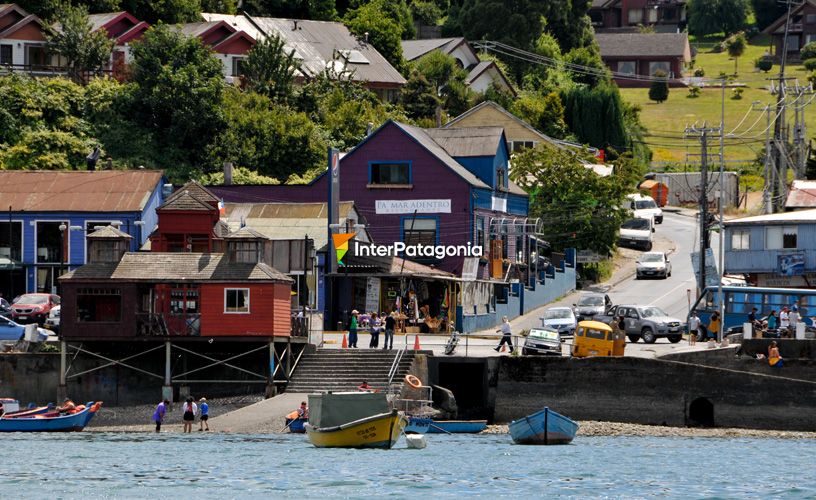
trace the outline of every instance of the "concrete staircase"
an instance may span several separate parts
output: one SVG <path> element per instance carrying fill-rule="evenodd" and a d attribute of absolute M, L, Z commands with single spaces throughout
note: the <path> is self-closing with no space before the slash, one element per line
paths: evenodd
<path fill-rule="evenodd" d="M 313 354 L 305 354 L 298 364 L 286 389 L 287 392 L 310 393 L 326 391 L 355 391 L 364 380 L 375 389 L 382 391 L 387 388 L 389 373 L 398 350 L 385 351 L 380 349 L 319 349 Z M 401 384 L 413 363 L 415 352 L 409 350 L 404 353 L 395 375 L 393 381 Z M 430 351 L 416 351 L 422 354 L 429 354 Z"/>

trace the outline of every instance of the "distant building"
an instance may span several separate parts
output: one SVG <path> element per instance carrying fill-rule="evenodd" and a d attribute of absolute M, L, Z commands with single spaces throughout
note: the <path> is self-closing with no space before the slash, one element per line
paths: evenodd
<path fill-rule="evenodd" d="M 597 33 L 595 37 L 600 49 L 601 58 L 611 71 L 618 74 L 612 77 L 621 87 L 647 86 L 651 83 L 649 80 L 637 81 L 638 77 L 648 78 L 654 76 L 657 71 L 664 71 L 669 79 L 681 79 L 686 66 L 691 62 L 691 53 L 687 33 Z"/>
<path fill-rule="evenodd" d="M 0 171 L 0 201 L 3 207 L 3 214 L 0 218 L 0 291 L 8 298 L 27 292 L 59 293 L 57 278 L 64 272 L 84 264 L 88 261 L 87 238 L 98 227 L 113 226 L 131 237 L 127 249 L 135 251 L 144 243 L 157 223 L 156 210 L 164 199 L 165 179 L 162 172 L 145 170 L 123 171 L 105 171 Z"/>
<path fill-rule="evenodd" d="M 807 288 L 816 287 L 816 209 L 755 216 L 725 221 L 725 244 L 724 273 L 729 274 L 745 274 L 749 283 L 765 287 L 784 287 Z"/>
<path fill-rule="evenodd" d="M 793 180 L 789 190 L 785 205 L 785 210 L 788 211 L 813 209 L 816 208 L 816 181 L 810 180 Z"/>
<path fill-rule="evenodd" d="M 242 67 L 250 51 L 257 41 L 244 31 L 238 30 L 231 25 L 224 21 L 211 21 L 178 25 L 178 29 L 187 36 L 197 37 L 215 52 L 217 58 L 222 62 L 225 77 L 228 83 L 239 83 L 238 79 L 242 74 Z"/>
<path fill-rule="evenodd" d="M 483 93 L 493 85 L 516 96 L 516 92 L 513 86 L 495 62 L 491 61 L 481 61 L 476 52 L 465 38 L 457 37 L 455 38 L 446 38 L 407 40 L 402 41 L 403 56 L 406 61 L 415 61 L 423 56 L 436 50 L 455 58 L 460 67 L 468 71 L 465 82 L 474 92 Z"/>
<path fill-rule="evenodd" d="M 660 32 L 675 32 L 682 31 L 686 25 L 686 0 L 592 0 L 588 14 L 596 32 L 636 30 L 642 26 L 649 26 Z"/>
<path fill-rule="evenodd" d="M 202 18 L 208 22 L 223 21 L 238 31 L 243 31 L 253 39 L 259 41 L 274 34 L 278 36 L 284 41 L 287 52 L 293 50 L 301 66 L 295 77 L 301 82 L 327 71 L 334 74 L 347 73 L 353 81 L 357 81 L 374 92 L 383 100 L 391 102 L 396 100 L 400 89 L 406 82 L 401 74 L 370 44 L 355 37 L 342 23 L 336 22 L 304 20 L 208 13 L 203 13 Z"/>
<path fill-rule="evenodd" d="M 805 0 L 801 2 L 794 2 L 791 11 L 791 17 L 788 29 L 788 41 L 787 48 L 788 56 L 798 60 L 801 48 L 807 44 L 816 40 L 816 0 Z M 771 35 L 772 41 L 773 53 L 778 57 L 782 55 L 784 42 L 785 24 L 787 17 L 787 12 L 768 26 L 762 33 Z"/>

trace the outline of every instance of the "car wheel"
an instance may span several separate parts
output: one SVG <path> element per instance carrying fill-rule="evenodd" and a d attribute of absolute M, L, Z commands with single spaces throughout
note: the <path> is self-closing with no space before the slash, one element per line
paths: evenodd
<path fill-rule="evenodd" d="M 645 245 L 645 251 L 651 251 L 652 249 L 652 242 L 650 242 Z"/>
<path fill-rule="evenodd" d="M 650 344 L 655 343 L 656 341 L 656 337 L 652 330 L 652 329 L 647 327 L 642 330 L 642 335 L 641 335 L 645 343 Z"/>
<path fill-rule="evenodd" d="M 672 336 L 668 336 L 668 340 L 672 343 L 679 343 L 682 338 L 682 336 L 680 335 L 670 335 Z"/>
<path fill-rule="evenodd" d="M 637 335 L 627 335 L 628 338 L 631 343 L 637 343 L 640 337 Z"/>
<path fill-rule="evenodd" d="M 641 279 L 641 276 L 640 275 L 636 273 L 635 279 L 637 280 Z"/>

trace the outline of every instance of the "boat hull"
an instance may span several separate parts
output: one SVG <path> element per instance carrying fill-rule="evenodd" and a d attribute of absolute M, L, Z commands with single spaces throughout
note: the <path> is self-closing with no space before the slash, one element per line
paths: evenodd
<path fill-rule="evenodd" d="M 393 411 L 388 413 L 380 414 L 350 422 L 336 427 L 318 428 L 307 423 L 305 428 L 308 439 L 315 447 L 322 448 L 332 447 L 345 448 L 371 448 L 390 449 L 395 445 L 407 422 L 404 416 L 400 412 Z"/>
<path fill-rule="evenodd" d="M 447 433 L 478 433 L 486 429 L 487 425 L 487 420 L 440 420 L 438 421 L 433 421 L 430 425 L 427 432 L 432 433 L 446 434 Z"/>
<path fill-rule="evenodd" d="M 28 417 L 0 418 L 0 432 L 69 432 L 82 431 L 94 416 L 101 406 L 101 402 L 96 403 L 89 403 L 85 409 L 77 413 L 69 415 L 50 417 L 43 414 Z"/>
<path fill-rule="evenodd" d="M 296 419 L 289 418 L 285 419 L 286 426 L 290 433 L 297 433 L 301 434 L 306 432 L 304 426 L 308 419 L 302 418 L 294 418 Z"/>
<path fill-rule="evenodd" d="M 528 416 L 510 423 L 509 428 L 512 439 L 517 444 L 555 445 L 562 444 L 569 444 L 574 438 L 580 426 L 576 422 L 548 408 L 547 408 Z"/>

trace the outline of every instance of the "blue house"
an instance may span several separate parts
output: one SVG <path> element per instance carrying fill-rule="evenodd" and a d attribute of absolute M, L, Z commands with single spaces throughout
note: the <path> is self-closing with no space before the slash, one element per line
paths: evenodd
<path fill-rule="evenodd" d="M 747 217 L 725 221 L 725 234 L 724 271 L 728 274 L 744 274 L 750 284 L 765 287 L 783 287 L 810 288 L 816 286 L 816 209 Z"/>
<path fill-rule="evenodd" d="M 166 180 L 162 172 L 145 170 L 123 171 L 106 170 L 102 171 L 0 171 L 0 277 L 0 293 L 9 299 L 26 292 L 59 293 L 57 277 L 68 270 L 87 263 L 86 236 L 98 226 L 113 225 L 132 236 L 131 251 L 139 250 L 157 224 L 156 210 L 163 200 Z"/>

